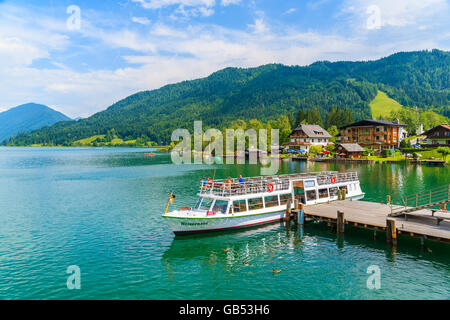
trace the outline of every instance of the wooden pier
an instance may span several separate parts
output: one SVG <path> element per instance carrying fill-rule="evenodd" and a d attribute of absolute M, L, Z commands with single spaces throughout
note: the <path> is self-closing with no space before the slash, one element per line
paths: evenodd
<path fill-rule="evenodd" d="M 403 235 L 420 238 L 422 244 L 425 239 L 450 243 L 450 212 L 445 210 L 445 206 L 441 206 L 441 210 L 424 209 L 394 217 L 390 217 L 392 210 L 391 205 L 365 201 L 340 200 L 326 203 L 304 207 L 296 202 L 294 210 L 287 210 L 286 220 L 295 219 L 296 221 L 300 215 L 306 221 L 311 220 L 328 222 L 336 225 L 336 231 L 339 233 L 345 233 L 345 226 L 351 226 L 378 231 L 387 232 L 387 241 L 393 244 L 397 244 L 397 235 Z M 303 214 L 299 213 L 303 208 Z"/>

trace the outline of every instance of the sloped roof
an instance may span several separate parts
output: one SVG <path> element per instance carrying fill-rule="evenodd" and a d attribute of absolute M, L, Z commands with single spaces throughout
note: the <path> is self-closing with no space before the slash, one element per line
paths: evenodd
<path fill-rule="evenodd" d="M 339 129 L 344 129 L 349 127 L 368 126 L 406 126 L 406 124 L 401 124 L 396 122 L 384 120 L 379 120 L 365 119 L 342 127 Z"/>
<path fill-rule="evenodd" d="M 312 138 L 331 138 L 331 135 L 324 129 L 318 125 L 301 124 L 300 126 L 293 130 L 291 134 L 296 131 L 302 131 L 305 133 L 307 137 Z"/>
<path fill-rule="evenodd" d="M 339 144 L 338 148 L 340 146 L 341 146 L 348 152 L 364 152 L 365 150 L 359 144 L 355 143 L 342 143 L 344 144 Z"/>
<path fill-rule="evenodd" d="M 430 129 L 423 133 L 421 134 L 427 136 L 431 133 L 435 131 L 437 129 L 441 127 L 442 127 L 447 130 L 450 130 L 450 125 L 446 124 L 443 124 L 439 125 Z"/>

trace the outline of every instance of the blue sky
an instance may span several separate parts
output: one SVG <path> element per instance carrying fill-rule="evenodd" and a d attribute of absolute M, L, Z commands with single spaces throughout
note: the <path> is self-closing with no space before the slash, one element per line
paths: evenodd
<path fill-rule="evenodd" d="M 99 1 L 73 0 L 67 1 L 47 0 L 31 1 L 13 0 L 0 0 L 0 111 L 31 101 L 48 105 L 73 117 L 88 116 L 135 92 L 158 88 L 165 84 L 207 76 L 217 70 L 230 66 L 251 67 L 273 62 L 291 65 L 306 65 L 318 60 L 366 60 L 379 58 L 395 52 L 437 48 L 448 51 L 450 47 L 450 3 L 446 0 L 319 0 L 315 1 L 225 0 L 141 0 Z"/>

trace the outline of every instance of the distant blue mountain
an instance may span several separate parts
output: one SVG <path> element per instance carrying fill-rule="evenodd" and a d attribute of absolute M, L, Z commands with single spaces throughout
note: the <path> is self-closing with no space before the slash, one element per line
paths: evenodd
<path fill-rule="evenodd" d="M 44 105 L 32 103 L 28 103 L 10 109 L 4 112 L 0 113 L 0 142 L 22 132 L 28 132 L 63 121 L 71 120 L 69 117 Z"/>

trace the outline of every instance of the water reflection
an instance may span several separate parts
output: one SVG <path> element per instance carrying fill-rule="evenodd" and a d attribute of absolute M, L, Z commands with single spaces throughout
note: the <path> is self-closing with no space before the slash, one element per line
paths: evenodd
<path fill-rule="evenodd" d="M 372 231 L 347 226 L 345 235 L 337 235 L 334 229 L 323 223 L 308 222 L 305 226 L 287 225 L 283 222 L 243 231 L 236 231 L 184 236 L 174 238 L 168 249 L 164 253 L 162 257 L 164 267 L 168 270 L 183 263 L 187 264 L 197 261 L 209 269 L 219 266 L 229 272 L 234 272 L 246 266 L 248 260 L 250 265 L 262 259 L 272 259 L 294 251 L 300 259 L 302 250 L 318 250 L 316 254 L 320 254 L 320 247 L 327 246 L 334 243 L 335 247 L 341 250 L 348 248 L 365 248 L 384 254 L 387 262 L 395 263 L 397 254 L 401 254 L 404 257 L 410 257 L 415 260 L 424 258 L 435 262 L 441 269 L 443 265 L 450 269 L 449 245 L 428 241 L 425 250 L 421 249 L 419 240 L 406 237 L 400 239 L 402 246 L 394 247 L 387 245 L 384 232 L 378 232 L 376 238 Z"/>

